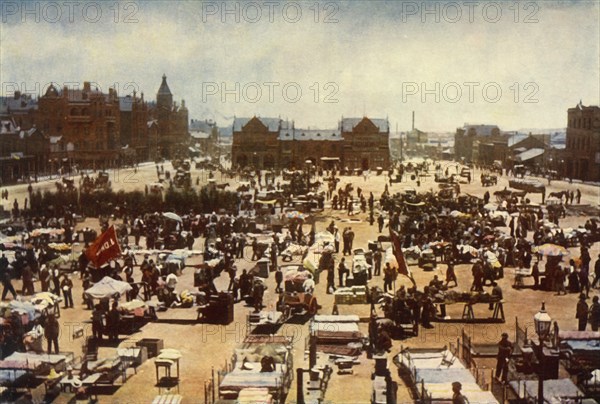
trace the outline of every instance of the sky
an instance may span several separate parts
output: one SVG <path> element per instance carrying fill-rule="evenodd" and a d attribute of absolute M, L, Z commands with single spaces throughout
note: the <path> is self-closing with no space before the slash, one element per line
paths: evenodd
<path fill-rule="evenodd" d="M 191 119 L 214 119 L 219 126 L 229 125 L 234 117 L 260 116 L 288 118 L 301 128 L 335 128 L 342 117 L 388 118 L 393 130 L 410 130 L 413 110 L 417 128 L 426 131 L 451 132 L 465 124 L 497 124 L 502 130 L 566 127 L 568 109 L 582 101 L 584 105 L 600 105 L 600 1 L 349 1 L 263 1 L 172 1 L 114 1 L 0 2 L 0 78 L 3 95 L 11 95 L 16 89 L 38 95 L 51 83 L 82 87 L 87 80 L 106 92 L 113 86 L 120 95 L 143 92 L 146 100 L 154 100 L 164 73 L 176 101 L 185 100 Z"/>

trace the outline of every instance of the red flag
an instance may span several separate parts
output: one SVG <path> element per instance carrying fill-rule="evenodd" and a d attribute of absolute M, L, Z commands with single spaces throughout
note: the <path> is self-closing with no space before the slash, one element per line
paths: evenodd
<path fill-rule="evenodd" d="M 399 234 L 395 230 L 390 229 L 390 233 L 392 244 L 392 249 L 398 265 L 398 273 L 406 276 L 415 284 L 414 280 L 411 273 L 409 272 L 407 264 L 401 248 L 401 242 Z"/>
<path fill-rule="evenodd" d="M 97 238 L 88 248 L 85 252 L 88 259 L 93 263 L 96 268 L 99 268 L 107 262 L 121 255 L 121 249 L 118 242 L 114 226 L 112 226 Z"/>

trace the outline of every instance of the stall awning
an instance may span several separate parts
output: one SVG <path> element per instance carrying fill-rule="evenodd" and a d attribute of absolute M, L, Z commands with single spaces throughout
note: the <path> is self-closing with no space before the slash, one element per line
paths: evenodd
<path fill-rule="evenodd" d="M 323 161 L 338 161 L 341 160 L 337 157 L 321 157 L 320 160 Z"/>

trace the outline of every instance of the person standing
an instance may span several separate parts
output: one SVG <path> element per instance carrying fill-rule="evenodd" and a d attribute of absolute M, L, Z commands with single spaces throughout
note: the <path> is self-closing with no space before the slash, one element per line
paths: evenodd
<path fill-rule="evenodd" d="M 50 355 L 51 353 L 51 348 L 53 344 L 55 353 L 55 354 L 59 354 L 59 346 L 58 342 L 59 332 L 59 324 L 54 314 L 55 313 L 50 313 L 47 318 L 46 323 L 44 327 L 44 335 L 47 340 L 47 354 Z"/>
<path fill-rule="evenodd" d="M 585 331 L 587 324 L 589 307 L 585 300 L 587 299 L 585 293 L 580 293 L 579 300 L 576 307 L 576 317 L 578 320 L 578 331 Z"/>
<path fill-rule="evenodd" d="M 62 290 L 65 302 L 65 308 L 72 308 L 74 307 L 72 295 L 73 282 L 70 278 L 70 275 L 65 275 L 60 285 L 61 290 Z"/>
<path fill-rule="evenodd" d="M 448 286 L 450 282 L 454 282 L 456 287 L 458 286 L 457 279 L 457 278 L 454 267 L 454 263 L 450 261 L 447 265 L 446 278 L 446 286 Z"/>
<path fill-rule="evenodd" d="M 109 340 L 114 341 L 118 340 L 119 332 L 119 325 L 121 316 L 117 306 L 118 306 L 118 302 L 114 301 L 111 310 L 108 312 L 107 319 L 108 336 Z"/>
<path fill-rule="evenodd" d="M 338 267 L 339 287 L 344 287 L 344 275 L 345 275 L 349 272 L 345 264 L 345 259 L 346 258 L 342 257 Z"/>
<path fill-rule="evenodd" d="M 374 269 L 374 276 L 380 276 L 381 274 L 382 253 L 379 248 L 377 248 L 373 256 L 375 268 Z"/>
<path fill-rule="evenodd" d="M 336 290 L 335 285 L 335 272 L 333 267 L 327 269 L 327 294 L 331 294 L 332 293 Z"/>
<path fill-rule="evenodd" d="M 567 295 L 566 287 L 565 286 L 566 276 L 565 271 L 562 267 L 558 266 L 555 271 L 555 283 L 557 290 L 557 295 L 561 295 L 562 294 Z"/>
<path fill-rule="evenodd" d="M 40 272 L 41 290 L 42 292 L 46 292 L 49 290 L 50 280 L 50 272 L 48 269 L 46 264 L 42 264 Z"/>
<path fill-rule="evenodd" d="M 8 266 L 9 265 L 8 260 L 3 254 L 0 260 L 0 280 L 3 285 L 2 300 L 5 300 L 9 291 L 13 295 L 13 299 L 17 299 L 17 295 L 12 283 L 10 272 Z"/>
<path fill-rule="evenodd" d="M 388 290 L 393 290 L 393 282 L 395 279 L 396 271 L 391 267 L 389 262 L 387 262 L 385 267 L 384 270 L 384 293 L 388 293 Z"/>
<path fill-rule="evenodd" d="M 340 237 L 339 230 L 336 226 L 334 232 L 334 236 L 335 252 L 338 253 L 339 253 L 340 241 Z"/>
<path fill-rule="evenodd" d="M 540 278 L 539 266 L 538 262 L 535 262 L 532 269 L 532 274 L 534 281 L 534 289 L 536 289 L 536 291 L 539 287 L 539 276 Z"/>
<path fill-rule="evenodd" d="M 275 291 L 276 293 L 280 293 L 283 292 L 281 285 L 283 281 L 283 273 L 281 267 L 278 266 L 276 271 L 275 274 L 276 287 Z"/>
<path fill-rule="evenodd" d="M 383 215 L 380 214 L 377 219 L 379 231 L 379 233 L 381 233 L 383 229 L 384 223 L 384 219 Z"/>
<path fill-rule="evenodd" d="M 596 288 L 596 286 L 600 281 L 600 254 L 599 254 L 595 264 L 594 271 L 594 279 L 592 284 L 592 288 Z"/>
<path fill-rule="evenodd" d="M 100 341 L 103 339 L 103 333 L 104 329 L 103 322 L 103 312 L 100 304 L 96 304 L 96 305 L 92 313 L 92 330 L 93 336 L 95 340 Z"/>
<path fill-rule="evenodd" d="M 508 379 L 508 364 L 511 356 L 513 352 L 513 345 L 508 339 L 508 334 L 505 332 L 501 335 L 501 339 L 498 343 L 498 349 L 496 370 L 495 374 L 496 378 L 504 383 L 506 383 Z"/>
<path fill-rule="evenodd" d="M 591 325 L 592 331 L 598 331 L 600 323 L 600 307 L 599 298 L 598 296 L 594 296 L 589 311 L 589 320 Z"/>
<path fill-rule="evenodd" d="M 23 270 L 22 275 L 22 294 L 25 296 L 29 296 L 35 294 L 33 276 L 33 272 L 30 265 L 26 264 Z"/>

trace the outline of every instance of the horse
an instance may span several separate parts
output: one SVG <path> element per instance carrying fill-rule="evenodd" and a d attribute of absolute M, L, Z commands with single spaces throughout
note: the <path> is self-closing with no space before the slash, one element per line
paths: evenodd
<path fill-rule="evenodd" d="M 560 191 L 558 192 L 551 192 L 549 193 L 549 197 L 554 197 L 559 199 L 562 200 L 563 196 L 566 197 L 568 196 L 568 191 Z"/>

